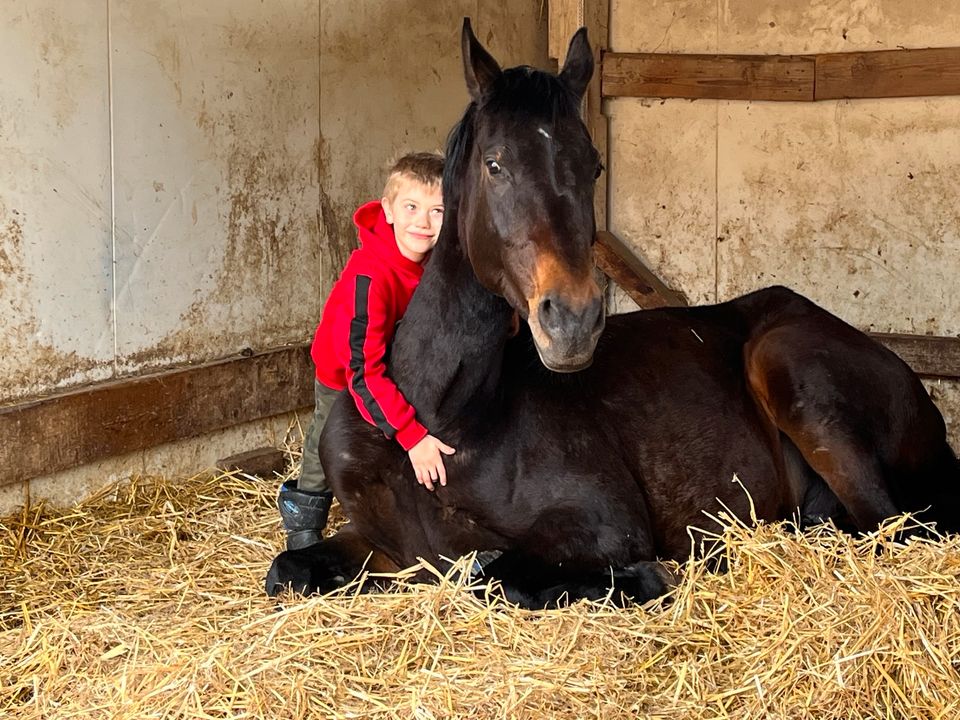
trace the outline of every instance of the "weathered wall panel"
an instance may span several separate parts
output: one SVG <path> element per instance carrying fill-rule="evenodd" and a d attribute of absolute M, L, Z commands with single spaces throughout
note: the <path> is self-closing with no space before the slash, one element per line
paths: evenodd
<path fill-rule="evenodd" d="M 92 0 L 64 4 L 53 0 L 9 0 L 0 5 L 0 67 L 4 68 L 0 91 L 0 403 L 38 394 L 59 386 L 104 379 L 113 373 L 114 348 L 111 306 L 110 195 L 106 4 Z"/>
<path fill-rule="evenodd" d="M 898 0 L 857 0 L 841 3 L 830 0 L 722 0 L 719 4 L 718 53 L 739 53 L 744 52 L 797 54 L 892 49 L 903 47 L 916 48 L 957 45 L 960 37 L 960 17 L 955 0 L 918 0 L 909 3 Z"/>
<path fill-rule="evenodd" d="M 960 205 L 955 200 L 960 171 L 960 98 L 948 97 L 773 104 L 769 103 L 619 99 L 608 102 L 611 125 L 610 227 L 664 278 L 697 302 L 720 300 L 774 282 L 789 284 L 860 327 L 879 331 L 960 334 Z M 611 47 L 613 51 L 760 54 L 793 54 L 960 45 L 960 4 L 931 0 L 913 3 L 873 0 L 842 4 L 821 0 L 728 0 L 715 4 L 645 0 L 612 0 Z M 952 426 L 953 445 L 960 444 L 956 418 L 960 407 L 954 387 L 943 382 L 934 394 Z M 624 310 L 632 304 L 618 294 L 616 306 Z"/>
<path fill-rule="evenodd" d="M 715 295 L 716 153 L 716 108 L 707 103 L 616 100 L 609 103 L 609 226 L 612 232 L 633 247 L 637 255 L 669 285 L 681 289 L 692 303 L 713 302 Z M 670 168 L 666 177 L 663 168 Z"/>
<path fill-rule="evenodd" d="M 796 287 L 859 327 L 882 332 L 960 335 L 960 205 L 951 189 L 960 185 L 960 98 L 883 100 L 795 105 L 786 113 L 768 104 L 722 103 L 720 115 L 718 288 L 722 299 L 776 282 Z"/>
<path fill-rule="evenodd" d="M 194 362 L 226 356 L 248 346 L 261 349 L 306 339 L 319 309 L 315 287 L 321 271 L 317 247 L 318 45 L 319 20 L 316 0 L 285 0 L 279 2 L 149 3 L 114 0 L 112 29 L 117 223 L 117 347 L 121 370 L 140 370 L 187 360 Z"/>

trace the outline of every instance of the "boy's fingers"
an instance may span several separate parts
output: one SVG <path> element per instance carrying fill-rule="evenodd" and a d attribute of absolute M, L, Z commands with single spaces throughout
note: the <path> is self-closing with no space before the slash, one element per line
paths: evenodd
<path fill-rule="evenodd" d="M 425 469 L 421 473 L 422 481 L 421 483 L 427 490 L 432 491 L 434 488 L 430 475 Z"/>
<path fill-rule="evenodd" d="M 446 486 L 446 477 L 445 468 L 441 461 L 438 467 L 439 482 L 441 486 Z"/>
<path fill-rule="evenodd" d="M 453 454 L 456 452 L 454 448 L 440 442 L 439 445 L 441 451 L 448 455 Z"/>

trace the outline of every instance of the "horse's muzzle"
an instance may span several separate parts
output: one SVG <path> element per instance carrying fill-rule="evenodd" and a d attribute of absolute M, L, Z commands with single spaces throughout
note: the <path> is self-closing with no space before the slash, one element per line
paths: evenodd
<path fill-rule="evenodd" d="M 571 303 L 557 293 L 550 292 L 542 296 L 534 311 L 530 315 L 529 322 L 534 340 L 542 362 L 548 369 L 558 372 L 574 372 L 587 368 L 592 362 L 594 350 L 605 325 L 605 307 L 600 292 L 581 303 Z"/>

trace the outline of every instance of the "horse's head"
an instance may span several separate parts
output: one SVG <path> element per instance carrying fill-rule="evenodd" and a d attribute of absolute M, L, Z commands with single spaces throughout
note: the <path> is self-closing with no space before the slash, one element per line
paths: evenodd
<path fill-rule="evenodd" d="M 552 371 L 571 372 L 588 367 L 604 323 L 603 297 L 594 277 L 593 245 L 595 234 L 593 199 L 595 182 L 603 166 L 580 116 L 580 103 L 595 65 L 584 28 L 575 33 L 559 76 L 524 66 L 503 70 L 473 35 L 468 19 L 464 21 L 462 46 L 466 83 L 473 101 L 461 124 L 460 133 L 471 140 L 460 145 L 461 157 L 449 158 L 460 182 L 456 198 L 444 199 L 458 204 L 458 232 L 476 276 L 488 290 L 504 297 L 528 323 L 543 364 Z M 446 194 L 454 183 L 445 183 Z"/>

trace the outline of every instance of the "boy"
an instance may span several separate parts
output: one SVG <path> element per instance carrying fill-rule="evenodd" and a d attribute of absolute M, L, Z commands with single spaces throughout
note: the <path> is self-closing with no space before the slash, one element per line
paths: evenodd
<path fill-rule="evenodd" d="M 384 361 L 387 347 L 421 277 L 424 262 L 437 241 L 443 217 L 441 185 L 444 158 L 434 153 L 413 153 L 400 158 L 391 168 L 382 199 L 364 204 L 355 213 L 354 220 L 359 232 L 360 248 L 353 252 L 329 296 L 310 352 L 316 367 L 314 416 L 305 439 L 300 477 L 283 485 L 277 502 L 287 537 L 287 549 L 303 548 L 321 541 L 332 497 L 318 455 L 318 441 L 330 407 L 340 390 L 348 389 L 362 416 L 407 450 L 418 482 L 432 492 L 435 482 L 446 485 L 446 476 L 441 453 L 449 455 L 456 451 L 431 435 L 416 419 L 415 412 L 386 373 Z"/>

